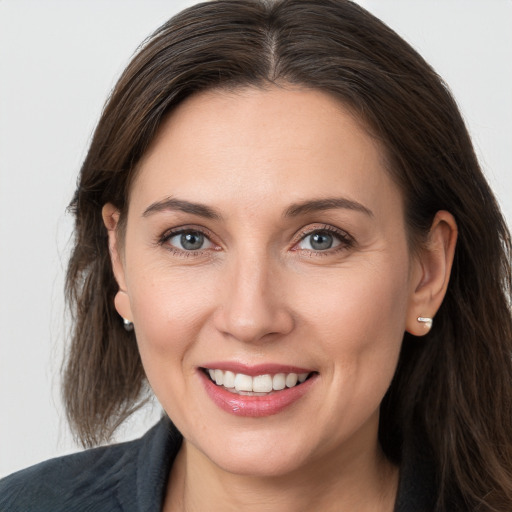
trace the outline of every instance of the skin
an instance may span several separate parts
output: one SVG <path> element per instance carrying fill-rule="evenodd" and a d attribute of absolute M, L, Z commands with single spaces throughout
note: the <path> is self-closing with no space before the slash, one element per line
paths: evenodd
<path fill-rule="evenodd" d="M 434 316 L 446 291 L 456 238 L 456 224 L 448 212 L 438 212 L 425 247 L 413 253 L 407 242 L 401 193 L 384 167 L 382 148 L 337 100 L 319 91 L 275 86 L 264 89 L 204 92 L 187 99 L 168 117 L 143 159 L 131 191 L 125 236 L 120 247 L 117 227 L 119 212 L 108 203 L 102 214 L 109 232 L 113 269 L 120 288 L 115 304 L 120 315 L 134 322 L 139 350 L 149 382 L 163 407 L 185 438 L 171 474 L 164 510 L 337 511 L 393 510 L 399 471 L 382 455 L 377 438 L 380 404 L 395 371 L 404 331 L 420 336 L 428 330 L 416 317 Z M 237 361 L 245 364 L 280 363 L 316 370 L 317 378 L 304 397 L 277 414 L 260 418 L 239 417 L 222 410 L 205 394 L 197 369 L 213 361 Z M 216 212 L 218 219 L 172 209 L 145 212 L 151 206 L 170 197 L 208 206 Z M 204 232 L 208 238 L 200 251 L 185 251 L 178 236 L 164 238 L 174 227 Z M 342 207 L 289 213 L 292 205 L 327 198 L 343 198 L 364 208 Z M 334 247 L 313 251 L 311 234 L 329 228 Z"/>

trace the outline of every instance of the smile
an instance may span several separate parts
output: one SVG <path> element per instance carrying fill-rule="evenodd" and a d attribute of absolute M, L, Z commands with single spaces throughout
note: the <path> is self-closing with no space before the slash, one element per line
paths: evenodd
<path fill-rule="evenodd" d="M 220 363 L 205 367 L 199 368 L 199 373 L 207 394 L 213 402 L 224 411 L 236 416 L 255 417 L 262 417 L 277 414 L 283 411 L 306 395 L 318 379 L 319 375 L 317 371 L 307 371 L 306 369 L 279 365 L 266 365 L 258 367 L 247 367 L 233 363 Z"/>
<path fill-rule="evenodd" d="M 273 391 L 280 391 L 286 388 L 292 388 L 306 381 L 310 373 L 287 373 L 265 374 L 252 376 L 241 373 L 235 373 L 229 370 L 225 371 L 218 369 L 206 369 L 211 380 L 218 386 L 222 386 L 227 390 L 233 393 L 249 396 L 263 396 Z"/>

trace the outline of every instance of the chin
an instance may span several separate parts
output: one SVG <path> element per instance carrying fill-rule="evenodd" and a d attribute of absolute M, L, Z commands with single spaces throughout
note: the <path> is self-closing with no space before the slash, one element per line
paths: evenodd
<path fill-rule="evenodd" d="M 217 439 L 213 442 L 204 443 L 204 447 L 195 443 L 195 448 L 204 454 L 218 467 L 227 472 L 243 476 L 249 476 L 262 478 L 284 476 L 298 470 L 306 464 L 307 454 L 306 439 L 300 440 L 289 434 L 285 436 L 262 432 L 256 433 L 244 432 L 244 436 L 239 436 L 235 433 L 225 438 Z"/>
<path fill-rule="evenodd" d="M 215 464 L 224 471 L 242 476 L 259 478 L 282 477 L 300 470 L 304 462 L 302 454 L 292 454 L 288 455 L 278 454 L 269 454 L 267 450 L 262 450 L 261 453 L 242 453 L 238 452 L 219 456 L 218 458 L 212 459 Z"/>

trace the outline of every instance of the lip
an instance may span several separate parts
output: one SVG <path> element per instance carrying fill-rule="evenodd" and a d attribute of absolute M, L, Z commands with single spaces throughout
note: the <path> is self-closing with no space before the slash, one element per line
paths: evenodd
<path fill-rule="evenodd" d="M 239 362 L 210 362 L 200 366 L 203 368 L 210 369 L 218 369 L 224 371 L 231 371 L 234 373 L 241 373 L 252 377 L 265 374 L 290 373 L 295 373 L 299 374 L 304 373 L 311 373 L 315 370 L 289 365 L 284 365 L 273 363 L 253 365 L 249 365 Z"/>
<path fill-rule="evenodd" d="M 251 417 L 262 417 L 274 415 L 279 413 L 296 402 L 309 391 L 317 380 L 318 374 L 314 373 L 311 377 L 301 384 L 293 387 L 278 391 L 274 391 L 265 396 L 255 396 L 239 395 L 228 391 L 222 387 L 217 385 L 210 380 L 202 369 L 198 369 L 199 376 L 205 388 L 207 394 L 210 398 L 218 407 L 227 412 L 236 416 Z M 264 365 L 265 373 L 289 373 L 293 371 L 289 370 L 282 370 L 282 368 L 293 368 L 291 367 L 277 366 L 280 370 L 276 372 L 269 370 L 270 365 Z M 252 376 L 262 374 L 258 371 L 255 371 Z M 229 364 L 228 370 L 232 371 L 233 365 Z M 224 368 L 217 366 L 212 367 L 224 370 Z M 253 370 L 258 367 L 250 367 Z M 304 373 L 308 370 L 306 370 L 298 373 Z M 244 373 L 244 371 L 239 371 L 239 373 Z"/>

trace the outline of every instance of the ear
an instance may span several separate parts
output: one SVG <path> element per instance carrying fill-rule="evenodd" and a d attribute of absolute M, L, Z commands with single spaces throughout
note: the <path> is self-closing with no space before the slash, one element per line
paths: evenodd
<path fill-rule="evenodd" d="M 426 245 L 420 249 L 415 257 L 414 266 L 412 270 L 412 285 L 413 289 L 406 320 L 406 330 L 417 337 L 427 334 L 432 326 L 427 322 L 421 321 L 417 318 L 433 318 L 438 310 L 445 296 L 450 276 L 454 256 L 457 237 L 457 226 L 454 218 L 448 211 L 439 211 L 434 218 L 428 237 Z"/>
<path fill-rule="evenodd" d="M 114 301 L 116 309 L 122 318 L 132 321 L 132 316 L 129 296 L 127 292 L 124 265 L 122 254 L 122 249 L 119 236 L 119 224 L 120 212 L 114 205 L 108 203 L 103 206 L 102 212 L 103 221 L 107 229 L 108 233 L 109 252 L 114 276 L 118 284 L 119 288 Z"/>

